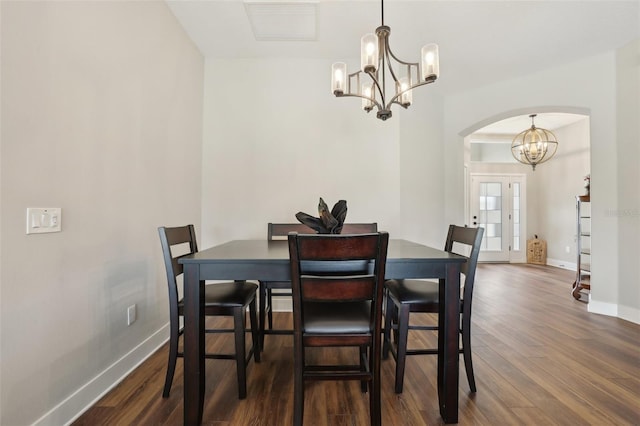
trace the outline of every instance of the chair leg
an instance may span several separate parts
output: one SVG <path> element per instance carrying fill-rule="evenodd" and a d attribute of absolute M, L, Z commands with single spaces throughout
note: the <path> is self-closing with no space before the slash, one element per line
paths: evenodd
<path fill-rule="evenodd" d="M 360 370 L 360 371 L 365 372 L 368 368 L 366 364 L 368 359 L 370 359 L 367 355 L 367 346 L 360 346 L 359 348 Z M 366 393 L 368 389 L 367 380 L 361 380 L 361 392 Z"/>
<path fill-rule="evenodd" d="M 393 302 L 389 296 L 387 291 L 386 296 L 386 301 L 385 314 L 384 316 L 385 320 L 383 334 L 383 338 L 382 359 L 388 359 L 389 355 L 390 348 L 391 342 L 391 335 L 393 312 L 395 307 Z"/>
<path fill-rule="evenodd" d="M 260 362 L 260 350 L 261 350 L 259 333 L 258 328 L 256 310 L 256 303 L 255 298 L 249 305 L 249 311 L 252 341 L 252 345 L 254 360 L 256 363 Z"/>
<path fill-rule="evenodd" d="M 304 353 L 304 348 L 301 341 L 301 336 L 294 336 L 294 417 L 293 426 L 303 426 L 304 410 L 304 388 L 303 369 L 305 364 Z"/>
<path fill-rule="evenodd" d="M 234 324 L 235 346 L 235 356 L 237 372 L 238 394 L 239 399 L 246 399 L 246 369 L 245 346 L 245 307 L 238 307 L 234 309 Z"/>
<path fill-rule="evenodd" d="M 381 398 L 380 369 L 381 365 L 380 352 L 380 348 L 379 343 L 372 345 L 370 353 L 369 362 L 370 371 L 372 372 L 373 376 L 370 385 L 370 422 L 371 426 L 381 426 Z"/>
<path fill-rule="evenodd" d="M 258 351 L 263 351 L 264 347 L 265 327 L 265 322 L 266 300 L 267 294 L 266 289 L 266 285 L 264 282 L 260 282 L 259 285 L 259 347 Z"/>
<path fill-rule="evenodd" d="M 272 289 L 267 289 L 268 311 L 267 309 L 268 321 L 269 329 L 273 331 L 273 300 Z"/>
<path fill-rule="evenodd" d="M 175 371 L 178 350 L 179 332 L 179 319 L 175 321 L 171 321 L 170 327 L 170 331 L 169 354 L 165 382 L 163 393 L 163 398 L 168 398 L 169 396 Z"/>
<path fill-rule="evenodd" d="M 461 332 L 462 336 L 462 343 L 463 355 L 465 366 L 466 373 L 471 392 L 476 392 L 476 387 L 473 368 L 472 359 L 471 347 L 470 328 L 471 323 L 470 319 L 470 315 L 463 315 Z"/>
<path fill-rule="evenodd" d="M 408 305 L 400 305 L 398 315 L 398 320 L 397 324 L 398 332 L 397 346 L 396 367 L 395 392 L 398 393 L 402 393 L 403 389 L 403 383 L 405 368 L 407 347 L 409 323 L 409 312 L 410 310 Z"/>

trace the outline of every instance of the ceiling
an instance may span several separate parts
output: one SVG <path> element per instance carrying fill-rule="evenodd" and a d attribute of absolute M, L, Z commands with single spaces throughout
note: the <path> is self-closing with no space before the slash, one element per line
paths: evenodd
<path fill-rule="evenodd" d="M 434 42 L 440 47 L 440 78 L 430 89 L 446 94 L 467 90 L 540 70 L 618 48 L 640 36 L 640 0 L 625 1 L 607 0 L 560 1 L 556 0 L 532 1 L 512 0 L 506 1 L 460 0 L 387 0 L 384 5 L 385 24 L 391 27 L 390 45 L 397 57 L 409 61 L 418 61 L 421 45 Z M 347 62 L 350 71 L 359 68 L 360 37 L 381 25 L 380 2 L 363 0 L 353 1 L 334 0 L 306 1 L 256 1 L 273 26 L 286 32 L 291 28 L 303 32 L 309 40 L 287 40 L 287 35 L 278 34 L 278 40 L 256 40 L 243 0 L 165 0 L 177 19 L 206 58 L 307 58 Z M 297 13 L 288 7 L 307 6 L 306 13 Z"/>
<path fill-rule="evenodd" d="M 391 27 L 390 45 L 397 57 L 409 61 L 418 61 L 422 45 L 433 42 L 439 44 L 441 77 L 428 90 L 446 94 L 468 90 L 495 82 L 527 74 L 621 47 L 630 41 L 640 37 L 640 0 L 625 1 L 605 0 L 560 1 L 556 0 L 530 1 L 517 0 L 501 1 L 467 0 L 387 0 L 384 5 L 385 24 Z M 273 1 L 267 0 L 165 0 L 187 33 L 206 58 L 266 58 L 315 59 L 346 62 L 351 72 L 359 67 L 360 38 L 381 24 L 380 1 L 308 0 Z M 474 134 L 515 135 L 532 125 L 528 114 L 500 121 L 478 130 Z M 536 119 L 537 126 L 552 130 L 571 124 L 586 117 L 579 114 L 540 113 Z M 331 76 L 327 68 L 327 80 Z"/>

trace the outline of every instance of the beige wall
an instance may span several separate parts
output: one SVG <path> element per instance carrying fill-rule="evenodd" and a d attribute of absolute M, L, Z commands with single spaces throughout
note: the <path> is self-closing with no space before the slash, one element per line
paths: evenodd
<path fill-rule="evenodd" d="M 44 424 L 60 425 L 70 420 L 166 339 L 168 318 L 166 286 L 156 228 L 160 225 L 200 224 L 202 58 L 163 2 L 1 2 L 2 97 L 1 160 L 2 210 L 1 229 L 1 425 L 26 425 L 41 419 Z M 25 235 L 26 207 L 62 207 L 62 233 Z M 138 320 L 127 328 L 126 308 L 137 303 Z"/>
<path fill-rule="evenodd" d="M 360 100 L 355 98 L 336 99 L 330 92 L 329 80 L 331 65 L 330 61 L 295 59 L 246 59 L 207 61 L 205 71 L 202 208 L 203 244 L 209 245 L 235 238 L 264 238 L 268 222 L 296 222 L 295 213 L 301 211 L 317 216 L 318 198 L 322 197 L 330 207 L 341 198 L 347 200 L 349 222 L 378 222 L 380 229 L 398 235 L 400 206 L 399 183 L 399 120 L 395 116 L 386 122 L 377 119 L 374 112 L 367 114 L 360 107 Z"/>

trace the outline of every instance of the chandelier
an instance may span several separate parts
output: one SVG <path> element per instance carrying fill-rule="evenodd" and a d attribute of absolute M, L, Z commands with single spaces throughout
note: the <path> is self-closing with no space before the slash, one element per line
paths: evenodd
<path fill-rule="evenodd" d="M 400 60 L 391 51 L 389 44 L 390 27 L 384 25 L 384 0 L 382 0 L 382 25 L 377 28 L 374 34 L 370 33 L 363 36 L 361 40 L 361 70 L 347 75 L 347 66 L 342 61 L 332 64 L 332 92 L 337 97 L 349 96 L 362 98 L 362 108 L 369 113 L 373 108 L 377 107 L 377 118 L 384 121 L 392 116 L 391 105 L 396 104 L 408 109 L 412 101 L 412 89 L 435 81 L 439 74 L 439 68 L 438 45 L 429 43 L 421 48 L 421 61 L 413 63 Z M 386 92 L 386 84 L 387 72 L 393 81 L 389 83 L 394 87 L 393 94 L 388 98 Z M 371 79 L 361 78 L 365 74 Z"/>
<path fill-rule="evenodd" d="M 532 124 L 530 128 L 518 134 L 514 139 L 511 145 L 511 151 L 514 158 L 521 163 L 531 165 L 535 172 L 536 165 L 548 161 L 555 154 L 558 144 L 556 137 L 551 131 L 541 128 L 537 128 L 534 123 L 534 119 L 538 114 L 532 114 L 528 116 L 532 119 Z"/>

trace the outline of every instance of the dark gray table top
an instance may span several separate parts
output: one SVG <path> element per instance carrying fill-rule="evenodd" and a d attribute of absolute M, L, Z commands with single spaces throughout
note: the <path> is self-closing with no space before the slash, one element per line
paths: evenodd
<path fill-rule="evenodd" d="M 231 279 L 284 280 L 289 278 L 289 255 L 287 241 L 247 240 L 234 240 L 201 251 L 195 254 L 183 257 L 179 262 L 186 265 L 195 264 L 199 266 L 201 273 L 201 279 Z M 443 278 L 448 265 L 465 263 L 467 258 L 406 240 L 392 239 L 389 242 L 385 278 L 390 279 L 417 278 Z"/>
<path fill-rule="evenodd" d="M 182 258 L 179 263 L 203 263 L 221 261 L 227 262 L 240 261 L 263 261 L 272 262 L 283 261 L 288 263 L 289 255 L 287 241 L 247 240 L 234 240 L 203 250 L 195 254 Z M 446 259 L 451 262 L 466 262 L 463 257 L 434 248 L 402 239 L 389 239 L 387 261 L 431 261 L 438 262 Z"/>

